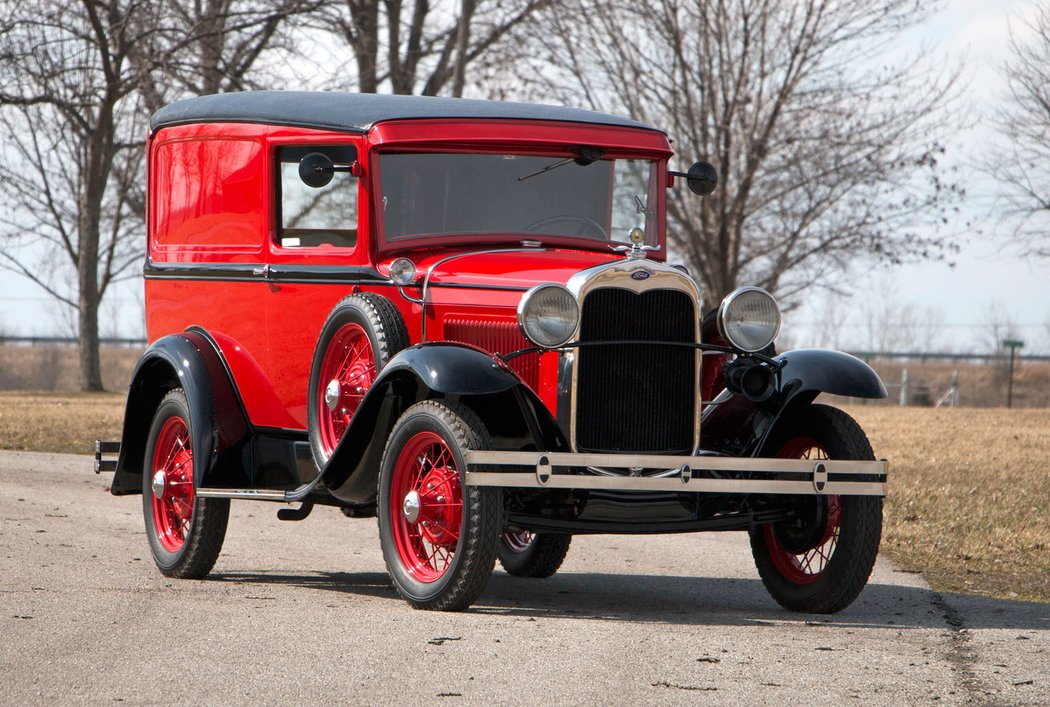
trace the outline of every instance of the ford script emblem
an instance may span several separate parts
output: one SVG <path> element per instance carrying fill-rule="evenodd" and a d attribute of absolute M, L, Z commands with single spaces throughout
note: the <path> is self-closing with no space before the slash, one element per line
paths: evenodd
<path fill-rule="evenodd" d="M 640 281 L 647 279 L 651 276 L 650 272 L 646 270 L 637 270 L 632 272 L 630 276 L 633 280 Z"/>

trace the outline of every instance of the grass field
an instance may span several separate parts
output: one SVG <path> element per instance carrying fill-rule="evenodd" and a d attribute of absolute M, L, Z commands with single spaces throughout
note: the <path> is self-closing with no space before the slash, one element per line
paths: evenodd
<path fill-rule="evenodd" d="M 883 550 L 905 568 L 923 572 L 934 589 L 1050 602 L 1050 410 L 945 409 L 856 406 L 847 408 L 866 429 L 877 455 L 891 460 L 890 489 L 886 505 Z M 95 438 L 120 439 L 123 394 L 0 393 L 0 448 L 90 454 Z"/>
<path fill-rule="evenodd" d="M 867 431 L 877 456 L 891 460 L 883 548 L 905 568 L 921 570 L 935 589 L 1050 602 L 1050 410 L 892 408 L 860 405 L 848 409 Z"/>

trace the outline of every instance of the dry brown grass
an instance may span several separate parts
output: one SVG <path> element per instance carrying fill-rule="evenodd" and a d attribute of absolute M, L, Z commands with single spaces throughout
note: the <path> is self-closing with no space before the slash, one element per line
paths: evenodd
<path fill-rule="evenodd" d="M 0 390 L 59 391 L 77 391 L 79 386 L 78 349 L 74 346 L 34 346 L 0 345 Z M 105 390 L 125 391 L 131 379 L 132 371 L 142 352 L 140 348 L 101 347 L 100 352 L 100 364 Z"/>
<path fill-rule="evenodd" d="M 120 439 L 123 416 L 124 395 L 112 393 L 48 393 L 0 392 L 0 448 L 10 450 L 44 451 L 49 452 L 94 454 L 94 439 Z"/>
<path fill-rule="evenodd" d="M 884 550 L 905 568 L 921 570 L 935 589 L 1050 602 L 1050 410 L 933 409 L 856 406 L 848 409 L 866 430 L 877 455 L 891 460 L 890 480 L 885 517 Z"/>
<path fill-rule="evenodd" d="M 891 460 L 890 487 L 886 508 L 883 549 L 905 568 L 922 571 L 935 589 L 1050 602 L 1050 410 L 944 409 L 855 406 L 847 408 L 867 431 L 877 455 Z M 0 449 L 92 453 L 94 438 L 120 439 L 124 395 L 116 394 L 1 393 L 0 398 Z"/>

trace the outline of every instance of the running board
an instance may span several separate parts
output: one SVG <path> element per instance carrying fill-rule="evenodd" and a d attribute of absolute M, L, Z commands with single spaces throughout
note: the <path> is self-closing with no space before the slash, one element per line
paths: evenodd
<path fill-rule="evenodd" d="M 293 502 L 289 497 L 290 492 L 281 490 L 232 489 L 198 488 L 195 493 L 197 497 L 206 498 L 242 499 L 278 502 Z"/>

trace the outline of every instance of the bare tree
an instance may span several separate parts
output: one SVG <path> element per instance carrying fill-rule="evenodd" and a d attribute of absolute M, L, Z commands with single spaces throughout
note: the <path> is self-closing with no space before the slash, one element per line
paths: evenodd
<path fill-rule="evenodd" d="M 1003 341 L 1008 340 L 1015 340 L 1019 338 L 1019 331 L 1016 321 L 1009 313 L 1001 302 L 997 301 L 990 302 L 986 311 L 984 321 L 985 343 L 985 349 L 991 353 L 1002 353 L 1004 349 Z"/>
<path fill-rule="evenodd" d="M 6 146 L 5 160 L 0 167 L 0 234 L 7 247 L 0 254 L 0 266 L 19 272 L 65 305 L 76 309 L 80 345 L 80 386 L 86 390 L 102 389 L 98 350 L 99 304 L 112 282 L 134 276 L 144 243 L 142 227 L 145 208 L 142 147 L 148 114 L 176 97 L 256 86 L 251 77 L 262 55 L 281 38 L 280 31 L 289 17 L 317 8 L 319 0 L 77 0 L 67 3 L 51 0 L 39 4 L 0 0 L 4 41 L 0 48 L 0 142 Z"/>
<path fill-rule="evenodd" d="M 1050 259 L 1050 134 L 1050 5 L 1036 6 L 1034 18 L 1024 23 L 1020 35 L 1012 33 L 1011 40 L 1012 59 L 1003 69 L 1007 84 L 1006 107 L 997 106 L 997 123 L 1002 138 L 988 157 L 990 173 L 997 179 L 1001 193 L 996 205 L 996 216 L 1007 220 L 1013 227 L 1014 241 L 1024 253 Z"/>
<path fill-rule="evenodd" d="M 920 228 L 939 219 L 959 190 L 943 181 L 938 165 L 943 149 L 935 138 L 946 129 L 954 72 L 932 77 L 915 67 L 924 57 L 910 57 L 887 67 L 883 54 L 902 31 L 923 19 L 928 11 L 912 0 L 860 0 L 848 4 L 826 0 L 654 0 L 648 4 L 618 0 L 576 0 L 574 12 L 546 13 L 534 41 L 546 44 L 521 76 L 539 83 L 538 92 L 554 91 L 562 101 L 623 113 L 668 130 L 682 159 L 708 158 L 720 171 L 721 184 L 715 194 L 701 201 L 679 189 L 668 194 L 668 233 L 672 245 L 701 280 L 709 307 L 742 282 L 758 283 L 789 301 L 806 287 L 831 283 L 859 259 L 869 256 L 891 263 L 943 254 L 944 246 Z"/>
<path fill-rule="evenodd" d="M 317 26 L 333 32 L 352 50 L 355 80 L 346 80 L 352 70 L 336 72 L 335 85 L 340 88 L 353 88 L 366 94 L 386 90 L 396 94 L 450 95 L 463 96 L 468 68 L 501 51 L 503 57 L 517 30 L 524 26 L 537 11 L 552 4 L 552 0 L 522 0 L 517 3 L 506 3 L 499 0 L 410 0 L 344 0 L 330 3 L 318 16 Z"/>
<path fill-rule="evenodd" d="M 129 0 L 48 0 L 38 3 L 1 0 L 0 15 L 9 19 L 0 53 L 0 140 L 7 152 L 0 174 L 0 232 L 6 243 L 0 264 L 24 275 L 59 301 L 76 307 L 79 339 L 80 387 L 85 390 L 102 390 L 98 346 L 98 314 L 100 300 L 112 283 L 129 272 L 135 249 L 127 247 L 138 191 L 131 186 L 139 182 L 142 126 L 136 92 L 144 75 L 129 62 L 129 53 L 155 41 L 157 23 L 151 4 Z M 66 269 L 76 270 L 70 283 Z"/>
<path fill-rule="evenodd" d="M 230 91 L 278 87 L 269 82 L 267 58 L 276 50 L 295 51 L 295 45 L 291 37 L 291 20 L 300 19 L 323 6 L 326 0 L 155 0 L 161 14 L 161 51 L 133 56 L 133 60 L 151 73 L 153 80 L 144 83 L 141 90 L 150 113 L 171 101 L 187 95 L 206 95 Z"/>

